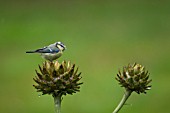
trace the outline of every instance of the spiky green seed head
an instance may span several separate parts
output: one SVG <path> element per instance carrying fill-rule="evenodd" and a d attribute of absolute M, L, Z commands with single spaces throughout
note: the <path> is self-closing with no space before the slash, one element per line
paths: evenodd
<path fill-rule="evenodd" d="M 116 79 L 122 87 L 123 87 L 128 90 L 133 91 L 134 91 L 139 94 L 142 93 L 146 93 L 146 89 L 147 90 L 151 89 L 151 86 L 148 84 L 153 80 L 149 80 L 149 76 L 148 71 L 146 71 L 144 66 L 140 65 L 141 64 L 134 63 L 133 65 L 129 64 L 130 65 L 126 66 L 123 67 L 123 71 L 121 73 L 119 69 L 119 73 L 117 75 Z"/>
<path fill-rule="evenodd" d="M 77 92 L 80 91 L 80 85 L 83 84 L 80 80 L 83 77 L 79 76 L 82 74 L 80 73 L 78 73 L 78 68 L 75 68 L 75 64 L 71 64 L 70 61 L 66 62 L 67 61 L 63 61 L 61 64 L 57 61 L 53 62 L 49 62 L 45 61 L 42 67 L 40 65 L 39 68 L 40 72 L 39 72 L 36 70 L 37 77 L 36 75 L 35 78 L 32 79 L 38 84 L 34 85 L 33 85 L 37 90 L 37 92 L 42 92 L 43 96 L 45 94 L 49 94 L 55 96 L 60 96 L 68 94 L 72 94 Z"/>

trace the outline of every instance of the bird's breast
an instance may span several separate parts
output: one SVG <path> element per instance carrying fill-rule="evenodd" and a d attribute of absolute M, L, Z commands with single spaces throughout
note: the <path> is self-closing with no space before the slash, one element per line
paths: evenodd
<path fill-rule="evenodd" d="M 62 52 L 57 52 L 59 53 L 42 53 L 41 56 L 45 59 L 51 61 L 58 59 L 62 54 Z"/>

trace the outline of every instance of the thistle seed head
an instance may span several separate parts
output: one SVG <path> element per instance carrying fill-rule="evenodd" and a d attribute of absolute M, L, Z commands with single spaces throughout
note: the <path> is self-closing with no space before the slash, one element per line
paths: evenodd
<path fill-rule="evenodd" d="M 39 72 L 36 70 L 37 77 L 36 75 L 35 78 L 32 79 L 38 84 L 34 85 L 33 85 L 37 90 L 37 92 L 42 92 L 43 96 L 45 94 L 49 94 L 55 96 L 60 96 L 68 94 L 72 94 L 77 92 L 80 91 L 80 85 L 84 83 L 80 82 L 79 82 L 82 77 L 81 76 L 80 77 L 81 73 L 78 73 L 78 68 L 75 68 L 75 64 L 71 64 L 70 61 L 66 62 L 67 61 L 64 61 L 60 64 L 58 61 L 52 62 L 45 61 L 42 66 L 39 65 Z"/>
<path fill-rule="evenodd" d="M 146 93 L 146 89 L 147 90 L 151 89 L 151 87 L 152 86 L 148 85 L 152 80 L 149 80 L 149 75 L 147 70 L 146 72 L 144 66 L 140 65 L 141 64 L 134 63 L 133 65 L 129 64 L 128 66 L 124 66 L 123 69 L 122 74 L 119 69 L 119 73 L 117 75 L 116 79 L 122 87 L 123 87 L 128 90 L 133 91 L 134 91 L 139 94 L 142 93 Z"/>

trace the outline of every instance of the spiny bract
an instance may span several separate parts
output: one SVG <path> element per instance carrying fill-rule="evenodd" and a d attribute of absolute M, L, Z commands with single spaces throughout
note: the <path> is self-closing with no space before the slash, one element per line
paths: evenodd
<path fill-rule="evenodd" d="M 54 96 L 61 96 L 63 95 L 76 93 L 80 89 L 80 85 L 84 83 L 78 81 L 83 77 L 80 77 L 81 73 L 78 73 L 78 69 L 77 67 L 75 71 L 75 64 L 71 64 L 69 60 L 69 62 L 64 61 L 60 64 L 58 61 L 52 62 L 46 62 L 48 61 L 44 62 L 42 68 L 40 65 L 39 67 L 40 73 L 36 70 L 37 77 L 33 78 L 37 85 L 33 85 L 37 90 L 37 92 L 42 92 L 43 96 L 45 94 L 51 94 Z"/>
<path fill-rule="evenodd" d="M 139 64 L 134 63 L 133 65 L 129 64 L 128 66 L 124 66 L 123 69 L 122 74 L 119 69 L 119 74 L 118 72 L 116 80 L 120 82 L 119 83 L 122 87 L 126 87 L 124 88 L 131 91 L 134 91 L 139 94 L 142 93 L 146 93 L 146 89 L 147 90 L 151 89 L 151 87 L 152 86 L 148 85 L 152 80 L 149 80 L 149 75 L 147 70 L 146 72 L 144 67 L 145 66 L 143 66 Z"/>

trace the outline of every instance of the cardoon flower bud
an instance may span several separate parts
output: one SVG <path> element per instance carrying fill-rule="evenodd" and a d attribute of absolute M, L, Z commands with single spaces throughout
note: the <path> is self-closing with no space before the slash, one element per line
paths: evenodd
<path fill-rule="evenodd" d="M 124 66 L 123 69 L 122 74 L 119 70 L 119 74 L 118 72 L 116 80 L 120 82 L 118 83 L 123 87 L 125 87 L 125 89 L 130 91 L 134 91 L 139 94 L 142 93 L 146 93 L 146 89 L 147 90 L 151 89 L 151 87 L 152 86 L 148 85 L 152 80 L 149 80 L 149 76 L 148 71 L 145 70 L 144 66 L 143 66 L 139 64 L 134 63 L 133 65 L 129 64 L 128 66 Z"/>
<path fill-rule="evenodd" d="M 129 64 L 128 66 L 124 66 L 123 69 L 122 74 L 119 69 L 119 73 L 117 75 L 116 79 L 119 83 L 121 86 L 125 88 L 125 92 L 122 99 L 118 105 L 113 112 L 114 113 L 118 113 L 119 111 L 123 106 L 131 94 L 131 93 L 135 91 L 135 92 L 139 94 L 142 93 L 146 93 L 146 89 L 147 90 L 151 89 L 151 87 L 152 86 L 148 85 L 152 80 L 149 80 L 149 76 L 148 71 L 145 70 L 144 66 L 143 66 L 139 64 L 134 63 L 133 65 Z"/>
<path fill-rule="evenodd" d="M 68 94 L 72 94 L 78 92 L 82 83 L 83 82 L 79 82 L 82 77 L 80 77 L 81 73 L 78 73 L 78 68 L 75 68 L 75 64 L 71 64 L 69 60 L 69 62 L 64 61 L 60 64 L 58 61 L 54 62 L 49 62 L 45 61 L 42 66 L 43 67 L 39 66 L 40 74 L 36 69 L 36 73 L 37 75 L 34 79 L 34 81 L 38 84 L 34 85 L 33 85 L 37 90 L 37 92 L 42 92 L 43 96 L 45 94 L 49 94 L 53 96 L 54 97 L 56 97 Z"/>

